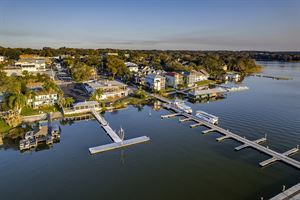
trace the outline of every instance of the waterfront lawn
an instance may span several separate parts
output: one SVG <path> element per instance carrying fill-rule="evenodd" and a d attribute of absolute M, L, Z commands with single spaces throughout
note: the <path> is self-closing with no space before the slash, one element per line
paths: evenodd
<path fill-rule="evenodd" d="M 114 102 L 113 106 L 117 109 L 126 107 L 128 105 L 137 105 L 146 103 L 149 99 L 150 98 L 146 98 L 144 99 L 128 96 L 126 97 L 125 97 Z"/>
<path fill-rule="evenodd" d="M 198 86 L 204 86 L 215 83 L 214 81 L 210 80 L 202 80 L 204 81 L 200 81 L 196 83 Z"/>
<path fill-rule="evenodd" d="M 0 133 L 4 133 L 8 132 L 11 128 L 8 124 L 7 125 L 3 119 L 0 119 Z"/>
<path fill-rule="evenodd" d="M 44 113 L 55 112 L 59 111 L 57 110 L 59 109 L 55 106 L 47 106 L 35 109 L 34 109 L 30 107 L 27 106 L 23 108 L 21 112 L 21 115 L 25 116 L 36 115 Z"/>

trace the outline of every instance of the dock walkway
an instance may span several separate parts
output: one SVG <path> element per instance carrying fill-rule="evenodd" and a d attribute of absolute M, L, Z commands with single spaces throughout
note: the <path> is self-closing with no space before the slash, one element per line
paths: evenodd
<path fill-rule="evenodd" d="M 298 183 L 298 184 L 286 190 L 281 193 L 270 199 L 268 200 L 299 200 L 300 198 L 300 183 Z"/>
<path fill-rule="evenodd" d="M 211 128 L 209 129 L 222 134 L 237 141 L 242 143 L 248 147 L 251 147 L 270 156 L 275 159 L 286 163 L 296 168 L 300 169 L 300 162 L 292 158 L 288 157 L 291 153 L 287 154 L 288 153 L 279 153 L 275 151 L 261 145 L 256 141 L 252 141 L 245 138 L 222 128 L 204 121 L 199 119 L 192 115 L 184 113 L 181 114 L 185 116 L 192 119 L 198 123 L 202 123 L 205 126 Z M 292 151 L 293 153 L 297 152 L 300 148 L 295 148 L 291 150 L 288 152 Z"/>
<path fill-rule="evenodd" d="M 107 121 L 102 117 L 100 115 L 95 109 L 91 109 L 92 114 L 95 116 L 96 120 L 100 123 L 102 127 L 105 131 L 110 137 L 114 142 L 122 142 L 122 140 L 112 129 L 109 125 Z"/>
<path fill-rule="evenodd" d="M 267 147 L 264 147 L 258 143 L 266 141 L 266 138 L 267 137 L 252 141 L 236 134 L 228 130 L 226 130 L 216 125 L 209 123 L 198 118 L 190 114 L 188 114 L 172 106 L 171 101 L 168 100 L 164 98 L 158 97 L 157 95 L 153 95 L 154 98 L 155 96 L 158 100 L 162 100 L 167 104 L 163 104 L 164 107 L 170 110 L 172 110 L 176 113 L 187 118 L 192 121 L 196 121 L 196 124 L 190 126 L 193 127 L 200 126 L 204 126 L 209 128 L 208 130 L 204 130 L 203 133 L 214 132 L 218 132 L 224 135 L 225 136 L 218 139 L 217 140 L 219 141 L 230 138 L 244 144 L 234 149 L 239 150 L 240 150 L 247 147 L 250 147 L 268 155 L 272 157 L 264 162 L 263 164 L 267 164 L 266 165 L 275 161 L 281 161 L 294 167 L 298 169 L 300 169 L 300 162 L 292 158 L 288 157 L 289 155 L 298 151 L 299 151 L 299 147 L 293 149 L 287 152 L 283 153 L 279 153 Z M 185 120 L 181 118 L 180 121 L 185 121 Z"/>
<path fill-rule="evenodd" d="M 121 139 L 119 135 L 111 128 L 109 124 L 95 109 L 91 109 L 91 112 L 99 123 L 100 123 L 101 126 L 113 141 L 113 143 L 107 144 L 89 148 L 90 153 L 92 154 L 101 153 L 106 151 L 120 148 L 132 145 L 149 141 L 150 139 L 149 137 L 145 136 L 135 138 L 126 140 Z"/>

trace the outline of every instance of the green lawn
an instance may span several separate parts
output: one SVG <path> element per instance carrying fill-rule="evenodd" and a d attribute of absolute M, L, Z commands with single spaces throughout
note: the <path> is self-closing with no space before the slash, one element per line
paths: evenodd
<path fill-rule="evenodd" d="M 44 106 L 46 107 L 37 108 L 39 109 L 34 109 L 30 107 L 24 107 L 21 112 L 21 115 L 25 116 L 36 115 L 43 113 L 55 112 L 59 111 L 58 110 L 56 106 Z"/>
<path fill-rule="evenodd" d="M 200 81 L 196 83 L 198 86 L 204 86 L 209 84 L 216 83 L 214 81 L 210 80 L 202 80 L 204 81 Z"/>
<path fill-rule="evenodd" d="M 8 132 L 11 128 L 10 126 L 6 124 L 4 120 L 0 119 L 0 133 L 4 133 Z"/>

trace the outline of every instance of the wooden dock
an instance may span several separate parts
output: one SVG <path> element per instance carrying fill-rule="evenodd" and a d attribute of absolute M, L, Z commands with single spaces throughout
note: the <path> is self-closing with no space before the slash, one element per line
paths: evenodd
<path fill-rule="evenodd" d="M 274 197 L 268 200 L 299 200 L 300 198 L 300 183 L 298 183 L 298 184 L 282 192 Z"/>
<path fill-rule="evenodd" d="M 247 147 L 250 147 L 259 151 L 267 155 L 271 156 L 271 158 L 267 160 L 260 163 L 260 166 L 265 166 L 273 162 L 277 161 L 281 161 L 294 167 L 298 169 L 300 169 L 300 162 L 292 158 L 288 157 L 290 155 L 299 151 L 299 147 L 293 149 L 289 151 L 282 153 L 277 152 L 261 145 L 259 143 L 266 141 L 266 137 L 256 140 L 252 141 L 236 134 L 228 130 L 226 130 L 218 126 L 204 121 L 190 114 L 185 113 L 173 107 L 170 101 L 169 104 L 163 104 L 163 106 L 170 110 L 172 110 L 176 113 L 179 113 L 180 115 L 185 117 L 191 120 L 196 122 L 196 124 L 190 126 L 194 127 L 202 125 L 209 128 L 209 129 L 202 131 L 204 135 L 205 134 L 211 132 L 217 132 L 224 135 L 224 136 L 217 139 L 217 141 L 220 141 L 224 139 L 230 138 L 235 140 L 243 144 L 243 145 L 240 146 L 235 148 L 237 151 Z"/>
<path fill-rule="evenodd" d="M 124 140 L 111 128 L 109 124 L 95 109 L 91 109 L 91 112 L 99 123 L 100 123 L 101 126 L 113 141 L 115 143 L 113 143 L 102 145 L 95 147 L 89 148 L 90 153 L 93 154 L 100 153 L 106 151 L 120 148 L 136 144 L 145 142 L 150 140 L 150 138 L 146 136 L 139 137 L 131 139 L 125 140 Z"/>

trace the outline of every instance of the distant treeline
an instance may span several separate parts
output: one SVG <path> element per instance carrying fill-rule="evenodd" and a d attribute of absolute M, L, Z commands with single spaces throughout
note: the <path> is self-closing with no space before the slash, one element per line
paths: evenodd
<path fill-rule="evenodd" d="M 6 56 L 10 59 L 18 59 L 20 54 L 37 54 L 37 55 L 49 57 L 63 55 L 70 55 L 74 56 L 79 55 L 83 56 L 88 55 L 98 55 L 104 53 L 111 52 L 115 52 L 123 55 L 127 53 L 134 54 L 139 54 L 139 53 L 155 55 L 156 54 L 165 53 L 170 55 L 174 55 L 177 57 L 184 55 L 198 56 L 202 56 L 208 54 L 212 54 L 227 55 L 249 57 L 256 60 L 263 61 L 283 61 L 287 62 L 292 61 L 300 61 L 300 52 L 278 52 L 256 51 L 199 51 L 177 50 L 169 50 L 165 51 L 159 50 L 133 50 L 107 49 L 91 49 L 75 48 L 71 48 L 63 47 L 55 49 L 56 48 L 45 47 L 41 49 L 21 48 L 6 48 L 0 46 L 0 55 Z"/>
<path fill-rule="evenodd" d="M 249 52 L 250 56 L 256 60 L 261 61 L 272 61 L 289 62 L 293 62 L 300 61 L 300 52 Z"/>

